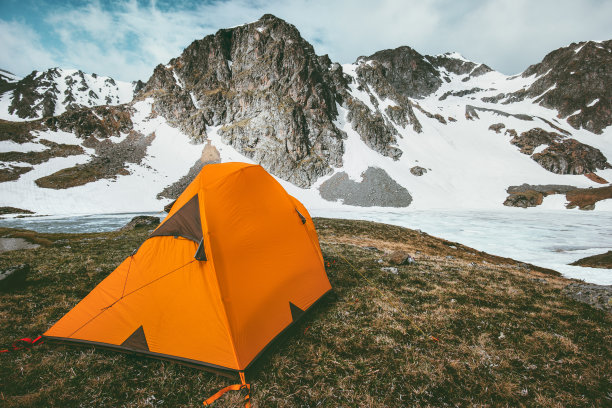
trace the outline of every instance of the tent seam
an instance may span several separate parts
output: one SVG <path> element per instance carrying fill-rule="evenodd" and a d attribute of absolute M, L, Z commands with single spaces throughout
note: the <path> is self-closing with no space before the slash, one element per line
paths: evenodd
<path fill-rule="evenodd" d="M 209 225 L 207 217 L 206 204 L 206 198 L 203 199 L 202 207 L 203 217 L 206 224 L 206 232 L 204 232 L 204 224 L 201 219 L 202 224 L 203 234 L 204 236 L 208 235 L 210 251 L 210 255 L 207 262 L 210 262 L 210 266 L 213 272 L 213 276 L 220 302 L 222 314 L 225 320 L 225 324 L 232 351 L 234 356 L 236 366 L 238 371 L 240 366 L 238 355 L 229 320 L 226 307 L 222 297 L 222 294 L 214 261 L 214 252 L 210 235 Z M 207 196 L 202 186 L 200 191 L 204 193 L 203 197 Z M 243 170 L 241 169 L 237 171 Z"/>

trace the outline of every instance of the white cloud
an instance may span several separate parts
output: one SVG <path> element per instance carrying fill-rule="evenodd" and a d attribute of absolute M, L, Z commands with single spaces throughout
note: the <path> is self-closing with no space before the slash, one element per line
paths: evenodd
<path fill-rule="evenodd" d="M 38 67 L 51 67 L 57 64 L 55 60 L 50 52 L 41 45 L 39 36 L 33 29 L 24 23 L 13 21 L 6 21 L 0 20 L 0 37 L 2 41 L 0 56 L 0 68 L 5 69 L 19 76 L 25 76 Z"/>
<path fill-rule="evenodd" d="M 127 2 L 111 2 L 112 8 L 95 2 L 71 9 L 52 7 L 45 20 L 54 28 L 48 35 L 57 38 L 59 52 L 54 54 L 43 48 L 33 28 L 21 23 L 0 21 L 0 34 L 4 43 L 0 66 L 22 73 L 55 65 L 108 75 L 121 80 L 147 79 L 155 66 L 177 56 L 193 41 L 220 29 L 254 21 L 266 13 L 272 13 L 295 25 L 306 39 L 313 44 L 318 55 L 328 53 L 333 61 L 352 62 L 360 55 L 368 55 L 382 49 L 407 45 L 424 54 L 434 54 L 456 50 L 470 59 L 486 63 L 493 68 L 508 74 L 519 72 L 531 64 L 538 62 L 549 52 L 574 41 L 612 38 L 612 29 L 608 18 L 612 13 L 612 1 L 588 0 L 577 2 L 573 0 L 500 0 L 459 2 L 455 0 L 385 0 L 377 2 L 362 0 L 294 0 L 225 1 L 178 3 L 168 9 L 157 7 L 154 1 L 146 5 L 131 0 Z"/>

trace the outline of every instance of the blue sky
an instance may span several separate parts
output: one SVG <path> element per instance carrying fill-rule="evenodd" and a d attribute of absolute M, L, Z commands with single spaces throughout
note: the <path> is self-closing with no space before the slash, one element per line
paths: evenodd
<path fill-rule="evenodd" d="M 128 81 L 148 78 L 155 66 L 179 55 L 188 44 L 220 29 L 254 21 L 266 13 L 272 13 L 295 25 L 306 39 L 313 44 L 318 54 L 328 54 L 333 61 L 344 63 L 355 61 L 358 56 L 371 54 L 379 50 L 408 44 L 424 55 L 455 51 L 474 61 L 482 62 L 506 74 L 520 73 L 531 64 L 538 62 L 550 51 L 577 41 L 612 39 L 612 0 L 368 0 L 233 0 L 229 1 L 109 0 L 90 1 L 0 0 L 0 67 L 23 77 L 35 69 L 41 70 L 56 66 L 79 69 Z"/>

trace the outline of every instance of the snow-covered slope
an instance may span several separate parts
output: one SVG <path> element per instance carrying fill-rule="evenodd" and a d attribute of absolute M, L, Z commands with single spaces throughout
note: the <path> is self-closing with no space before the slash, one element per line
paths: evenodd
<path fill-rule="evenodd" d="M 493 70 L 476 77 L 467 72 L 458 74 L 439 68 L 441 75 L 445 80 L 437 90 L 421 99 L 409 99 L 418 108 L 413 111 L 423 130 L 417 132 L 410 126 L 398 126 L 387 112 L 387 108 L 397 106 L 395 101 L 381 98 L 373 89 L 365 90 L 359 86 L 356 72 L 360 65 L 372 63 L 363 60 L 342 67 L 344 71 L 353 77 L 355 85 L 350 87 L 350 93 L 382 117 L 398 131 L 397 146 L 404 154 L 396 161 L 370 149 L 345 119 L 347 112 L 341 106 L 338 124 L 348 135 L 345 145 L 344 166 L 335 171 L 345 171 L 354 181 L 360 181 L 362 173 L 370 166 L 382 168 L 411 193 L 414 199 L 411 207 L 421 209 L 440 207 L 445 208 L 497 208 L 505 201 L 507 187 L 525 183 L 535 185 L 570 185 L 582 188 L 602 186 L 583 175 L 557 174 L 547 170 L 510 142 L 513 137 L 508 130 L 513 129 L 517 135 L 535 128 L 541 128 L 548 132 L 560 132 L 583 143 L 597 148 L 608 158 L 612 158 L 612 127 L 605 128 L 599 136 L 583 129 L 575 130 L 566 122 L 558 119 L 558 111 L 538 105 L 538 96 L 506 104 L 485 101 L 501 93 L 508 94 L 527 89 L 538 79 L 538 75 L 509 77 Z M 544 207 L 563 208 L 565 201 L 563 196 L 551 195 L 545 199 Z M 612 169 L 597 170 L 598 175 L 607 180 L 612 180 Z M 413 176 L 410 171 L 415 165 L 428 170 L 421 176 Z M 461 61 L 470 62 L 454 52 L 443 56 Z M 475 107 L 476 115 L 469 115 L 467 106 Z M 504 124 L 499 131 L 489 128 L 497 124 Z M 601 202 L 598 207 L 612 209 L 611 205 Z M 541 145 L 540 152 L 547 146 Z M 476 67 L 480 64 L 469 62 Z"/>
<path fill-rule="evenodd" d="M 608 60 L 610 42 L 577 44 L 555 51 L 520 75 L 509 77 L 454 53 L 426 57 L 408 47 L 382 51 L 342 66 L 317 55 L 294 27 L 268 14 L 257 22 L 224 30 L 191 44 L 182 55 L 160 65 L 132 102 L 132 85 L 74 71 L 52 69 L 17 81 L 8 77 L 3 86 L 12 88 L 1 95 L 0 116 L 13 122 L 0 122 L 0 207 L 15 207 L 41 214 L 104 213 L 159 210 L 172 199 L 164 191 L 196 173 L 214 149 L 222 161 L 260 162 L 290 192 L 312 208 L 348 207 L 345 201 L 376 210 L 410 203 L 406 210 L 439 208 L 494 209 L 509 205 L 565 209 L 567 191 L 592 188 L 600 195 L 595 210 L 612 210 L 612 199 L 606 199 L 612 178 L 612 128 L 605 113 L 609 106 L 610 78 L 600 73 Z M 579 75 L 584 96 L 564 91 L 573 87 L 573 75 Z M 16 98 L 23 103 L 10 113 Z M 576 205 L 592 209 L 588 201 Z M 568 114 L 565 103 L 575 107 Z M 255 46 L 261 55 L 250 51 Z M 42 115 L 46 120 L 31 120 Z"/>
<path fill-rule="evenodd" d="M 34 71 L 24 78 L 18 78 L 14 76 L 5 76 L 11 81 L 0 89 L 0 119 L 15 121 L 38 119 L 43 117 L 60 115 L 67 110 L 82 107 L 89 107 L 103 105 L 118 105 L 132 101 L 134 90 L 134 84 L 126 82 L 116 81 L 113 78 L 84 73 L 79 70 L 53 68 L 45 71 Z"/>
<path fill-rule="evenodd" d="M 167 124 L 166 120 L 160 116 L 152 117 L 151 112 L 152 99 L 147 99 L 134 103 L 132 113 L 133 131 L 153 136 L 146 149 L 147 155 L 138 163 L 127 163 L 125 174 L 110 178 L 103 178 L 70 188 L 55 189 L 51 188 L 40 188 L 35 181 L 61 170 L 88 163 L 96 156 L 96 149 L 85 147 L 83 153 L 65 157 L 54 157 L 22 175 L 17 180 L 0 183 L 0 206 L 8 206 L 31 210 L 41 214 L 101 213 L 151 211 L 159 210 L 161 203 L 156 197 L 162 188 L 184 175 L 199 157 L 201 148 L 194 146 L 189 137 Z M 26 153 L 38 150 L 38 142 L 44 140 L 67 145 L 80 146 L 86 145 L 72 133 L 61 131 L 46 130 L 34 133 L 36 138 L 23 147 Z M 109 137 L 106 148 L 120 144 L 128 135 L 124 134 L 118 137 Z M 0 151 L 15 150 L 15 146 L 4 140 L 0 145 Z M 10 165 L 30 166 L 31 163 L 16 162 Z"/>

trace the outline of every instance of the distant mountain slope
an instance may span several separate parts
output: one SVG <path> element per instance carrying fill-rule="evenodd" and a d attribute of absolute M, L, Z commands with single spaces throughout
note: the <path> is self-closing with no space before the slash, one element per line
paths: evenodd
<path fill-rule="evenodd" d="M 319 55 L 294 26 L 269 14 L 255 22 L 227 29 L 193 42 L 178 57 L 157 66 L 146 83 L 128 84 L 76 71 L 53 69 L 20 79 L 0 71 L 0 116 L 10 121 L 0 121 L 0 205 L 46 213 L 69 212 L 105 212 L 160 209 L 211 158 L 257 162 L 278 178 L 289 191 L 313 207 L 341 205 L 424 208 L 496 208 L 507 205 L 561 208 L 569 201 L 561 192 L 580 192 L 612 182 L 612 138 L 610 104 L 610 41 L 577 43 L 552 52 L 522 74 L 509 77 L 453 52 L 430 57 L 406 46 L 357 58 L 356 63 L 341 65 Z M 612 209 L 612 200 L 603 198 L 587 208 Z"/>
<path fill-rule="evenodd" d="M 2 75 L 7 71 L 0 71 L 0 88 L 2 95 L 0 102 L 0 119 L 11 120 L 28 120 L 59 115 L 68 110 L 84 107 L 90 107 L 104 105 L 118 105 L 132 101 L 135 84 L 118 81 L 108 77 L 102 77 L 95 74 L 86 74 L 79 70 L 53 68 L 45 71 L 34 71 L 24 78 L 20 78 Z"/>

